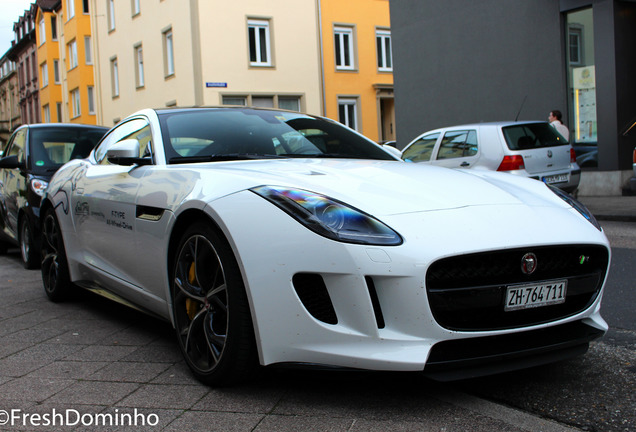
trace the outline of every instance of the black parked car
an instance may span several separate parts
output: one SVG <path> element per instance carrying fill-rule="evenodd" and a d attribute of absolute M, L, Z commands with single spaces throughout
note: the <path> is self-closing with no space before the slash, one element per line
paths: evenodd
<path fill-rule="evenodd" d="M 63 164 L 72 159 L 85 158 L 108 130 L 108 127 L 75 124 L 47 123 L 21 126 L 13 133 L 4 149 L 0 161 L 0 251 L 5 251 L 9 245 L 19 245 L 25 268 L 36 268 L 40 265 L 39 246 L 39 207 L 41 198 L 51 177 Z"/>

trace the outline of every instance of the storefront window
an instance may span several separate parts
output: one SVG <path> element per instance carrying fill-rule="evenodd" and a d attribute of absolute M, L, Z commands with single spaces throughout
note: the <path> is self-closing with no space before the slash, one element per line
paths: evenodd
<path fill-rule="evenodd" d="M 589 8 L 566 14 L 566 47 L 568 71 L 569 109 L 569 117 L 570 141 L 575 149 L 578 163 L 582 168 L 598 167 L 597 135 L 596 94 L 593 21 L 593 9 Z"/>

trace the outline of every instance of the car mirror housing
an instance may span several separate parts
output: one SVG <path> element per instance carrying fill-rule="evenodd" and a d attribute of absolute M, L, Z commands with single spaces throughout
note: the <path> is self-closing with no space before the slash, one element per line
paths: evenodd
<path fill-rule="evenodd" d="M 4 157 L 0 159 L 0 168 L 9 169 L 24 169 L 26 165 L 22 162 L 20 162 L 17 155 L 12 155 L 10 156 Z"/>
<path fill-rule="evenodd" d="M 149 158 L 139 158 L 140 148 L 140 142 L 136 139 L 126 139 L 114 144 L 111 148 L 107 150 L 106 157 L 110 163 L 120 165 L 131 165 L 135 164 L 140 165 L 146 165 L 152 163 Z"/>

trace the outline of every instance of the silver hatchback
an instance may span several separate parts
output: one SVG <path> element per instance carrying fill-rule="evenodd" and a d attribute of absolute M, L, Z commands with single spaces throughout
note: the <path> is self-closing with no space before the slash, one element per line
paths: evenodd
<path fill-rule="evenodd" d="M 442 128 L 426 132 L 416 138 L 402 150 L 402 159 L 408 162 L 424 162 L 451 168 L 477 168 L 507 172 L 513 174 L 533 178 L 558 187 L 567 192 L 574 192 L 579 186 L 581 171 L 576 162 L 576 155 L 570 144 L 548 122 L 534 121 L 510 121 L 472 124 Z"/>

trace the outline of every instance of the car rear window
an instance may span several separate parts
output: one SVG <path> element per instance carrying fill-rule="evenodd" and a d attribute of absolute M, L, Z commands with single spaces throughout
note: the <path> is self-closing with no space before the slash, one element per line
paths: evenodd
<path fill-rule="evenodd" d="M 524 150 L 538 148 L 567 145 L 568 143 L 552 126 L 547 123 L 533 123 L 529 124 L 523 124 L 503 127 L 503 132 L 507 145 L 510 150 Z"/>
<path fill-rule="evenodd" d="M 60 128 L 32 128 L 29 133 L 30 156 L 33 172 L 37 174 L 42 174 L 54 172 L 62 165 L 72 159 L 81 159 L 86 158 L 108 129 L 68 128 L 70 129 Z"/>

